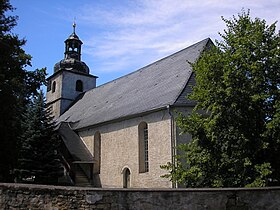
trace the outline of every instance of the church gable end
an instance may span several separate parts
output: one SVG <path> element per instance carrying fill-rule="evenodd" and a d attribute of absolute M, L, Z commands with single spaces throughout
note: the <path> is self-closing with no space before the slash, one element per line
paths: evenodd
<path fill-rule="evenodd" d="M 187 98 L 190 93 L 192 92 L 192 88 L 195 84 L 195 74 L 196 73 L 192 72 L 188 80 L 186 80 L 186 85 L 185 83 L 184 87 L 178 96 L 176 100 L 173 105 L 178 106 L 195 106 L 195 101 L 191 100 Z M 208 50 L 210 46 L 214 45 L 211 39 L 207 39 L 207 42 L 203 48 L 201 52 L 201 53 L 206 50 Z"/>
<path fill-rule="evenodd" d="M 190 93 L 192 92 L 192 88 L 195 84 L 195 75 L 196 74 L 192 73 L 188 81 L 187 82 L 187 83 L 183 90 L 176 100 L 174 104 L 176 106 L 193 106 L 195 105 L 195 101 L 191 100 L 187 98 Z"/>

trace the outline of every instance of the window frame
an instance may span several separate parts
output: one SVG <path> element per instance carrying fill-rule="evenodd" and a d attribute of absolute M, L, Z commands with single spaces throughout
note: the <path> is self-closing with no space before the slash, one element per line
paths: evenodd
<path fill-rule="evenodd" d="M 53 81 L 52 83 L 52 87 L 51 88 L 53 94 L 56 90 L 56 81 Z"/>
<path fill-rule="evenodd" d="M 83 84 L 82 80 L 78 80 L 77 79 L 76 84 L 75 90 L 79 92 L 83 92 L 83 88 L 84 90 L 83 85 Z"/>
<path fill-rule="evenodd" d="M 139 151 L 139 173 L 145 173 L 149 172 L 149 137 L 148 124 L 145 122 L 141 122 L 138 126 L 138 141 Z"/>

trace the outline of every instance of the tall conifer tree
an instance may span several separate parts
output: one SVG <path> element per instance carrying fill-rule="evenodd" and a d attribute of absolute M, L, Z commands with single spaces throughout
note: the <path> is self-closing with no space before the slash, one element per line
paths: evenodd
<path fill-rule="evenodd" d="M 30 96 L 36 92 L 45 81 L 46 71 L 43 69 L 32 71 L 28 71 L 24 68 L 31 65 L 31 56 L 25 53 L 26 52 L 21 47 L 27 42 L 11 32 L 12 28 L 16 25 L 17 16 L 6 16 L 6 11 L 13 11 L 14 9 L 9 2 L 9 0 L 0 0 L 0 137 L 0 182 L 5 182 L 14 180 L 11 173 L 17 160 L 17 141 L 21 131 L 20 119 L 24 111 L 23 108 L 28 103 Z"/>
<path fill-rule="evenodd" d="M 24 131 L 20 138 L 19 147 L 19 152 L 18 165 L 15 171 L 15 173 L 19 182 L 31 182 L 45 184 L 56 184 L 60 176 L 63 175 L 63 170 L 60 159 L 59 150 L 60 142 L 58 136 L 54 130 L 54 124 L 47 109 L 44 97 L 42 91 L 30 102 L 31 103 L 27 106 L 27 110 L 24 115 L 22 124 Z"/>

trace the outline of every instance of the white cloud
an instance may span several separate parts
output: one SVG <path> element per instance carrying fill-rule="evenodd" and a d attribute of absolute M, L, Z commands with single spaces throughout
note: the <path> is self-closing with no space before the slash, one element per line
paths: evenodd
<path fill-rule="evenodd" d="M 140 0 L 131 2 L 124 1 L 125 4 L 103 5 L 86 5 L 81 8 L 79 19 L 97 27 L 103 26 L 103 30 L 99 35 L 95 35 L 85 40 L 85 48 L 84 52 L 104 62 L 100 67 L 100 71 L 122 71 L 131 66 L 131 62 L 137 62 L 141 65 L 148 64 L 151 58 L 157 59 L 188 46 L 193 43 L 208 37 L 215 39 L 218 37 L 218 32 L 222 32 L 225 27 L 221 17 L 222 15 L 227 19 L 240 12 L 243 7 L 246 11 L 250 7 L 252 16 L 256 16 L 266 19 L 269 24 L 279 19 L 279 5 L 278 0 L 249 0 L 245 1 L 231 0 L 163 0 Z"/>

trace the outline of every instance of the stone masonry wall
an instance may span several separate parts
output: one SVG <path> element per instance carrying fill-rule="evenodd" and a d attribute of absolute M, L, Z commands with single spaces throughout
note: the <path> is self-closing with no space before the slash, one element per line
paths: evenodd
<path fill-rule="evenodd" d="M 171 146 L 171 131 L 170 117 L 166 109 L 159 111 L 132 118 L 94 127 L 81 131 L 78 133 L 89 150 L 93 154 L 93 146 L 94 136 L 96 132 L 99 132 L 101 137 L 101 161 L 100 174 L 97 175 L 103 188 L 119 188 L 123 187 L 124 176 L 123 172 L 126 167 L 130 170 L 130 186 L 134 188 L 146 188 L 150 187 L 157 188 L 171 188 L 171 182 L 167 179 L 162 178 L 160 177 L 168 172 L 160 168 L 160 166 L 172 161 Z M 141 173 L 139 171 L 139 150 L 138 127 L 141 122 L 145 122 L 148 124 L 149 172 Z"/>
<path fill-rule="evenodd" d="M 280 187 L 270 188 L 262 188 L 208 189 L 103 189 L 53 186 L 18 184 L 6 184 L 2 183 L 0 186 L 0 209 L 6 209 L 21 210 L 29 209 L 42 210 L 95 209 L 102 209 L 123 210 L 127 209 L 140 210 L 147 210 L 151 209 L 160 210 L 178 210 L 182 209 L 189 210 L 261 210 L 275 210 L 280 209 Z"/>

